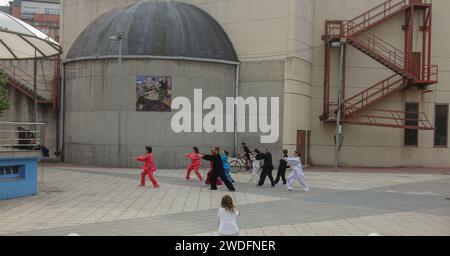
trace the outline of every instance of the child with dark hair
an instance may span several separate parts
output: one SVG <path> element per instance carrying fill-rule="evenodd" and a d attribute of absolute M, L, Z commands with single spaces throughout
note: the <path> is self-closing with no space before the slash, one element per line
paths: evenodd
<path fill-rule="evenodd" d="M 194 147 L 193 150 L 193 152 L 189 154 L 184 155 L 191 160 L 191 162 L 187 169 L 186 180 L 190 180 L 190 176 L 193 169 L 198 178 L 199 182 L 202 182 L 203 178 L 199 171 L 199 169 L 201 166 L 201 155 L 200 155 L 198 147 Z"/>
<path fill-rule="evenodd" d="M 223 150 L 222 151 L 221 157 L 223 164 L 224 168 L 226 175 L 226 176 L 230 182 L 234 183 L 235 182 L 233 178 L 232 178 L 230 174 L 230 170 L 229 159 L 228 159 L 230 152 L 225 149 Z"/>
<path fill-rule="evenodd" d="M 288 157 L 288 150 L 284 149 L 283 151 L 283 155 L 279 162 L 279 165 L 276 179 L 275 180 L 275 184 L 278 184 L 280 180 L 280 177 L 283 181 L 283 185 L 285 185 L 287 184 L 286 177 L 286 170 L 290 167 L 285 159 L 286 158 Z"/>
<path fill-rule="evenodd" d="M 138 157 L 135 158 L 136 161 L 144 162 L 144 164 L 142 168 L 143 172 L 141 174 L 141 182 L 140 186 L 143 187 L 145 186 L 145 179 L 148 174 L 150 180 L 155 188 L 159 188 L 160 187 L 157 181 L 154 177 L 154 173 L 156 170 L 156 166 L 155 168 L 152 152 L 152 147 L 148 146 L 144 149 L 146 149 L 146 154 L 142 156 Z"/>

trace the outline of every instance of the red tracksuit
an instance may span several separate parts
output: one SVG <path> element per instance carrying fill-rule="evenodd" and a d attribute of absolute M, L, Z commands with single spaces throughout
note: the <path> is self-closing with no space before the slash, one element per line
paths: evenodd
<path fill-rule="evenodd" d="M 190 153 L 192 154 L 186 154 L 185 156 L 190 159 L 191 159 L 191 164 L 188 166 L 187 171 L 186 179 L 190 179 L 191 172 L 194 170 L 200 182 L 201 181 L 203 180 L 202 176 L 199 171 L 199 169 L 201 166 L 201 159 L 199 154 L 195 153 Z"/>
<path fill-rule="evenodd" d="M 145 176 L 147 176 L 148 175 L 150 180 L 153 184 L 154 187 L 158 189 L 159 185 L 157 181 L 154 177 L 154 175 L 153 175 L 156 170 L 156 168 L 154 165 L 153 157 L 152 154 L 146 154 L 146 155 L 136 158 L 137 161 L 144 162 L 144 164 L 142 168 L 143 172 L 141 174 L 141 186 L 145 186 Z"/>

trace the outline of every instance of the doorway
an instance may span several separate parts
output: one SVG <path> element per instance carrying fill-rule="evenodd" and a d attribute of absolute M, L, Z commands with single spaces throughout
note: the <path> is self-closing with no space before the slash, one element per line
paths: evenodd
<path fill-rule="evenodd" d="M 310 131 L 298 130 L 297 133 L 297 144 L 296 148 L 301 154 L 302 165 L 309 165 L 310 163 L 310 148 L 309 143 L 310 145 Z"/>

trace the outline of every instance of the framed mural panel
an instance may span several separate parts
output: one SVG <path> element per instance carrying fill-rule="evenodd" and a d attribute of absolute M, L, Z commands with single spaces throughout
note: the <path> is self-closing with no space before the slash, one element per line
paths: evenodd
<path fill-rule="evenodd" d="M 145 76 L 136 76 L 136 96 L 137 94 L 136 109 L 137 111 L 146 112 L 171 112 L 172 96 L 172 81 L 171 77 L 167 76 Z"/>

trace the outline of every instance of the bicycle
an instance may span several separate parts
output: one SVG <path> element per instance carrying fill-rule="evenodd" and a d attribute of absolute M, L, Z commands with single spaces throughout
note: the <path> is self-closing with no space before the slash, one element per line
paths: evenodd
<path fill-rule="evenodd" d="M 230 164 L 230 171 L 233 173 L 239 173 L 244 168 L 247 170 L 251 170 L 250 165 L 251 167 L 251 160 L 249 164 L 248 163 L 246 158 L 240 154 L 239 154 L 237 159 L 231 161 Z"/>

